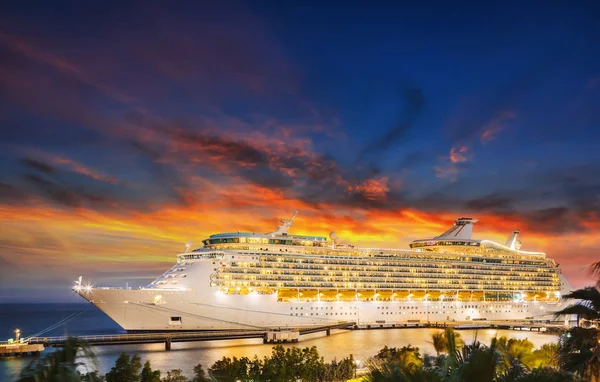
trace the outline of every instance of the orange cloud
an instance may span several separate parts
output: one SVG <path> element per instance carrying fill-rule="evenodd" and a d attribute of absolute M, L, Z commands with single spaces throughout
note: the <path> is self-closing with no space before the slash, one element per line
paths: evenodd
<path fill-rule="evenodd" d="M 115 177 L 104 175 L 74 160 L 63 157 L 53 157 L 49 160 L 56 164 L 68 166 L 73 172 L 83 175 L 95 180 L 113 184 L 117 184 L 121 182 Z"/>
<path fill-rule="evenodd" d="M 491 120 L 483 129 L 480 134 L 480 139 L 482 143 L 486 143 L 494 139 L 500 131 L 504 130 L 507 122 L 512 119 L 516 118 L 516 113 L 512 111 L 505 111 L 500 113 Z"/>
<path fill-rule="evenodd" d="M 454 163 L 466 162 L 468 159 L 466 155 L 468 148 L 465 144 L 460 146 L 454 147 L 451 148 L 449 157 L 451 162 Z"/>
<path fill-rule="evenodd" d="M 468 154 L 473 145 L 469 144 L 461 144 L 451 147 L 448 158 L 450 163 L 434 166 L 435 176 L 439 178 L 447 179 L 451 181 L 455 181 L 462 170 L 454 164 L 467 162 L 472 159 Z M 479 137 L 482 143 L 487 143 L 495 139 L 498 133 L 504 129 L 508 121 L 516 118 L 516 114 L 512 111 L 503 111 L 505 112 L 498 113 L 482 130 L 479 134 Z"/>
<path fill-rule="evenodd" d="M 200 241 L 212 233 L 238 231 L 271 232 L 277 227 L 277 218 L 289 216 L 295 208 L 301 212 L 294 222 L 292 232 L 327 236 L 332 231 L 353 244 L 371 247 L 406 248 L 411 241 L 435 236 L 447 229 L 458 216 L 447 212 L 427 212 L 411 209 L 380 210 L 331 204 L 315 205 L 286 196 L 282 191 L 239 182 L 228 187 L 209 183 L 203 185 L 208 191 L 205 198 L 195 198 L 193 204 L 182 206 L 168 202 L 149 211 L 132 211 L 122 210 L 102 213 L 83 208 L 64 210 L 45 206 L 40 202 L 24 207 L 0 205 L 0 261 L 10 266 L 2 269 L 3 283 L 19 283 L 18 278 L 34 279 L 41 285 L 48 283 L 63 285 L 66 293 L 71 281 L 80 274 L 98 284 L 104 284 L 139 278 L 151 278 L 161 273 L 190 239 L 199 246 Z M 540 222 L 523 220 L 519 215 L 502 215 L 479 214 L 474 237 L 491 239 L 503 243 L 513 229 L 521 229 L 525 250 L 544 250 L 560 263 L 569 281 L 576 286 L 586 285 L 585 267 L 597 258 L 594 253 L 600 248 L 600 242 L 595 234 L 600 228 L 600 221 L 586 218 L 590 232 L 548 235 L 540 232 Z"/>
<path fill-rule="evenodd" d="M 389 191 L 388 183 L 389 179 L 388 177 L 381 177 L 378 179 L 368 179 L 357 185 L 349 185 L 347 188 L 348 191 L 362 194 L 366 199 L 371 200 L 381 200 L 386 198 Z"/>

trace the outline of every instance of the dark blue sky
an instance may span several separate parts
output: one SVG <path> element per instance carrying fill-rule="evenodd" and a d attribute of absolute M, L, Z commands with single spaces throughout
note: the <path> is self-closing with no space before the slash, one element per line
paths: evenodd
<path fill-rule="evenodd" d="M 3 272 L 28 272 L 17 254 L 54 239 L 50 258 L 60 263 L 60 254 L 82 250 L 69 236 L 49 228 L 55 218 L 75 226 L 94 226 L 93 237 L 114 233 L 113 222 L 138 222 L 127 230 L 128 237 L 141 235 L 149 214 L 166 214 L 160 230 L 192 216 L 203 216 L 197 236 L 242 224 L 246 228 L 267 226 L 272 218 L 299 207 L 309 219 L 342 226 L 369 243 L 384 231 L 372 221 L 394 225 L 408 210 L 426 216 L 412 224 L 466 214 L 487 217 L 486 232 L 520 227 L 532 233 L 548 253 L 560 242 L 557 257 L 572 260 L 569 272 L 583 281 L 583 269 L 600 245 L 594 238 L 600 225 L 600 22 L 599 2 L 434 3 L 271 1 L 231 2 L 39 2 L 4 2 L 0 9 L 0 229 L 11 233 L 0 237 Z M 59 285 L 67 274 L 40 279 L 48 285 Z M 231 211 L 255 217 L 260 221 L 237 221 Z M 42 215 L 47 217 L 34 230 L 27 219 Z M 168 233 L 160 238 L 188 240 L 180 231 Z M 576 261 L 567 256 L 574 244 L 582 254 Z"/>

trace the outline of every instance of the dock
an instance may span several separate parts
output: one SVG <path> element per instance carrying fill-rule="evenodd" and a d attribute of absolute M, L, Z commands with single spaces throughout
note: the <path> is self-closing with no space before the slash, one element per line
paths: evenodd
<path fill-rule="evenodd" d="M 388 323 L 384 322 L 367 324 L 362 324 L 356 325 L 355 329 L 361 330 L 376 329 L 411 328 L 437 328 L 444 329 L 449 327 L 460 330 L 494 329 L 505 330 L 528 331 L 551 333 L 558 333 L 566 328 L 564 323 L 552 322 L 534 322 L 525 320 L 521 321 L 497 321 L 475 320 L 469 321 L 453 321 L 431 322 L 412 321 L 396 323 Z"/>
<path fill-rule="evenodd" d="M 247 330 L 213 331 L 202 331 L 180 332 L 175 331 L 146 333 L 106 335 L 78 336 L 76 338 L 94 346 L 160 343 L 165 343 L 165 350 L 170 350 L 172 343 L 181 342 L 188 342 L 245 339 L 262 339 L 264 343 L 298 342 L 301 335 L 323 332 L 330 336 L 332 330 L 339 329 L 352 329 L 356 326 L 356 322 L 341 322 L 332 325 L 310 326 L 295 328 L 286 328 Z M 46 347 L 64 347 L 70 336 L 60 336 L 58 337 L 33 337 L 27 338 L 27 344 L 33 346 L 40 346 L 42 350 Z M 8 344 L 4 345 L 0 342 L 0 346 L 9 346 Z"/>
<path fill-rule="evenodd" d="M 44 345 L 39 344 L 19 343 L 12 344 L 0 344 L 0 357 L 11 356 L 18 356 L 39 355 L 44 349 Z"/>
<path fill-rule="evenodd" d="M 171 350 L 172 343 L 246 339 L 262 339 L 264 343 L 294 343 L 299 341 L 301 336 L 321 332 L 330 335 L 333 330 L 367 330 L 390 329 L 431 328 L 443 329 L 450 327 L 459 330 L 496 329 L 507 330 L 532 331 L 547 333 L 558 333 L 565 329 L 565 325 L 557 322 L 507 321 L 487 321 L 483 320 L 430 322 L 416 321 L 392 322 L 381 322 L 365 324 L 349 321 L 339 322 L 331 325 L 309 326 L 294 328 L 272 328 L 245 330 L 211 331 L 178 331 L 85 336 L 77 336 L 76 338 L 94 346 L 163 343 L 166 350 Z M 25 342 L 17 343 L 0 342 L 0 355 L 37 354 L 47 347 L 64 347 L 70 337 L 66 336 L 57 337 L 28 337 Z"/>

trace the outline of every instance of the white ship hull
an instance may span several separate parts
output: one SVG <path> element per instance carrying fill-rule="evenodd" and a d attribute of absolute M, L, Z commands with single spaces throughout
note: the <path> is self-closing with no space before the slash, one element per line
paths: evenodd
<path fill-rule="evenodd" d="M 474 320 L 509 321 L 530 319 L 555 320 L 553 313 L 561 309 L 563 304 L 560 297 L 571 290 L 553 261 L 546 259 L 544 253 L 526 252 L 514 248 L 518 231 L 514 232 L 506 246 L 487 241 L 470 240 L 473 219 L 461 217 L 452 229 L 430 241 L 414 241 L 412 250 L 374 249 L 360 249 L 340 244 L 332 233 L 333 245 L 328 247 L 325 238 L 287 235 L 291 220 L 284 220 L 276 232 L 267 234 L 233 233 L 214 235 L 204 241 L 205 247 L 178 255 L 176 264 L 145 288 L 135 290 L 94 288 L 82 285 L 81 278 L 73 289 L 105 313 L 124 329 L 130 331 L 201 330 L 224 330 L 312 326 L 348 321 L 361 325 L 396 324 L 411 322 L 461 322 Z"/>
<path fill-rule="evenodd" d="M 225 330 L 263 328 L 296 327 L 334 323 L 341 321 L 351 321 L 361 325 L 396 324 L 411 322 L 444 322 L 477 320 L 500 321 L 511 321 L 529 319 L 554 319 L 552 314 L 560 308 L 560 304 L 555 304 L 532 302 L 395 302 L 284 302 L 277 302 L 276 295 L 226 295 L 217 291 L 201 293 L 186 291 L 169 291 L 148 289 L 132 290 L 108 289 L 94 289 L 88 292 L 78 292 L 127 331 L 211 330 Z M 160 303 L 154 303 L 157 295 L 162 297 Z"/>

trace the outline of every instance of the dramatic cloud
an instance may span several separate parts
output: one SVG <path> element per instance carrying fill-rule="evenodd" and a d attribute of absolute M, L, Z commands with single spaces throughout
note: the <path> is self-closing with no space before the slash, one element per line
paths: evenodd
<path fill-rule="evenodd" d="M 126 279 L 142 285 L 167 267 L 189 239 L 198 242 L 212 233 L 235 230 L 271 232 L 280 218 L 299 210 L 292 232 L 325 235 L 334 230 L 343 239 L 359 245 L 406 248 L 410 241 L 440 234 L 459 216 L 469 215 L 479 219 L 474 236 L 502 242 L 516 227 L 523 232 L 524 248 L 549 252 L 577 287 L 586 284 L 585 266 L 598 258 L 600 222 L 600 158 L 598 142 L 598 67 L 590 34 L 556 36 L 541 22 L 532 33 L 501 29 L 502 41 L 470 32 L 483 30 L 478 17 L 470 17 L 459 43 L 448 33 L 439 34 L 445 48 L 423 49 L 441 29 L 407 16 L 382 18 L 381 30 L 361 27 L 348 19 L 351 6 L 337 9 L 335 26 L 326 12 L 259 11 L 264 5 L 239 7 L 197 2 L 165 8 L 160 5 L 143 11 L 125 4 L 115 5 L 115 12 L 97 13 L 80 4 L 70 10 L 77 23 L 63 15 L 48 19 L 45 8 L 14 7 L 2 16 L 6 26 L 0 33 L 0 172 L 0 257 L 2 300 L 28 296 L 32 284 L 52 292 L 65 291 L 79 274 L 101 284 L 121 283 Z M 311 29 L 297 27 L 310 19 Z M 115 22 L 109 13 L 129 22 Z"/>
<path fill-rule="evenodd" d="M 456 163 L 465 162 L 469 159 L 467 157 L 468 147 L 466 146 L 461 146 L 457 147 L 452 147 L 450 151 L 450 155 L 449 158 L 452 163 Z"/>
<path fill-rule="evenodd" d="M 91 178 L 98 181 L 105 182 L 113 184 L 118 184 L 119 180 L 114 177 L 104 175 L 74 160 L 62 157 L 52 157 L 50 160 L 54 163 L 60 165 L 64 165 L 68 167 L 73 171 L 77 173 Z"/>
<path fill-rule="evenodd" d="M 378 200 L 385 199 L 390 189 L 388 186 L 389 177 L 382 177 L 378 179 L 369 179 L 355 186 L 349 185 L 347 189 L 351 192 L 355 192 L 363 194 L 366 199 L 373 200 Z"/>

